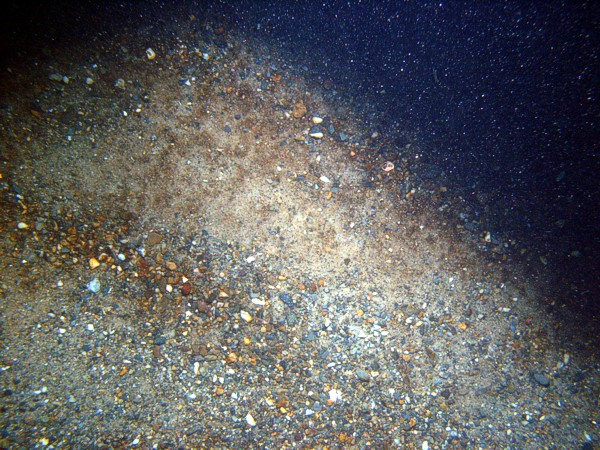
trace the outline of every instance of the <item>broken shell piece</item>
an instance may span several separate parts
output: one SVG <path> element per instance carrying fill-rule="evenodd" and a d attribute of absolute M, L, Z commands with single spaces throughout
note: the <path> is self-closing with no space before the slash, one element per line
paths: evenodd
<path fill-rule="evenodd" d="M 240 313 L 241 318 L 245 321 L 249 323 L 250 322 L 253 320 L 252 316 L 246 311 L 242 310 Z"/>
<path fill-rule="evenodd" d="M 152 48 L 147 48 L 146 51 L 146 53 L 148 60 L 152 60 L 155 59 L 156 55 Z"/>
<path fill-rule="evenodd" d="M 395 167 L 393 163 L 389 161 L 387 161 L 384 166 L 383 169 L 385 172 L 389 172 L 393 170 L 394 170 Z"/>
<path fill-rule="evenodd" d="M 323 118 L 322 118 L 319 116 L 316 115 L 312 117 L 312 122 L 315 124 L 319 124 L 323 122 Z"/>

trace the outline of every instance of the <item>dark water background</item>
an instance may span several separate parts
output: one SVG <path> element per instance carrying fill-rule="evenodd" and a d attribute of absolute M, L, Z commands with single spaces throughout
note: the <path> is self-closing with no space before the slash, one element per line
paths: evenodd
<path fill-rule="evenodd" d="M 207 13 L 228 25 L 287 52 L 295 63 L 305 67 L 307 76 L 331 80 L 335 86 L 343 87 L 356 101 L 376 110 L 384 133 L 398 136 L 399 153 L 404 133 L 416 134 L 429 161 L 443 169 L 453 184 L 467 194 L 482 194 L 491 201 L 484 206 L 493 212 L 488 228 L 530 243 L 547 257 L 551 280 L 573 307 L 599 309 L 600 224 L 599 67 L 598 61 L 600 2 L 445 2 L 353 1 L 237 1 L 153 2 L 41 2 L 34 4 L 13 3 L 6 8 L 2 53 L 10 53 L 12 34 L 26 32 L 54 41 L 103 29 L 154 25 L 168 33 L 172 8 L 200 16 Z M 111 16 L 110 25 L 104 22 L 107 9 Z"/>

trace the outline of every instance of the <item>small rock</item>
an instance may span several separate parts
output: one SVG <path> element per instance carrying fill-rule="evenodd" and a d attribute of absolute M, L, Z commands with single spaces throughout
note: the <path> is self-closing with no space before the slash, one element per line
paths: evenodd
<path fill-rule="evenodd" d="M 281 293 L 279 296 L 280 300 L 284 302 L 283 303 L 290 307 L 293 307 L 294 305 L 293 299 L 292 298 L 290 294 L 286 293 Z"/>
<path fill-rule="evenodd" d="M 333 389 L 328 392 L 329 396 L 329 400 L 333 403 L 337 401 L 342 399 L 342 395 L 340 391 L 336 389 Z"/>
<path fill-rule="evenodd" d="M 309 136 L 310 136 L 316 139 L 320 139 L 323 138 L 324 134 L 320 126 L 316 125 L 312 127 L 309 132 Z"/>
<path fill-rule="evenodd" d="M 92 280 L 86 285 L 86 286 L 88 290 L 94 293 L 98 293 L 100 290 L 100 284 L 98 280 L 96 279 Z"/>
<path fill-rule="evenodd" d="M 256 426 L 256 422 L 252 415 L 249 412 L 246 417 L 246 421 L 248 424 L 249 425 L 253 427 Z"/>
<path fill-rule="evenodd" d="M 355 373 L 358 379 L 363 382 L 367 382 L 370 381 L 370 376 L 365 370 L 361 369 L 357 369 Z"/>
<path fill-rule="evenodd" d="M 198 309 L 199 313 L 208 314 L 209 314 L 209 308 L 207 304 L 202 300 L 198 300 Z"/>
<path fill-rule="evenodd" d="M 188 295 L 190 294 L 192 290 L 192 286 L 191 283 L 187 282 L 184 282 L 181 289 L 183 295 Z"/>
<path fill-rule="evenodd" d="M 166 264 L 167 269 L 173 271 L 177 270 L 177 265 L 176 263 L 172 261 L 168 261 Z"/>
<path fill-rule="evenodd" d="M 94 269 L 100 266 L 100 262 L 95 258 L 91 258 L 89 261 L 89 265 L 91 269 Z"/>
<path fill-rule="evenodd" d="M 541 373 L 534 373 L 534 378 L 536 382 L 542 386 L 547 387 L 550 385 L 550 380 L 545 374 Z"/>
<path fill-rule="evenodd" d="M 307 109 L 301 100 L 294 105 L 292 114 L 294 118 L 301 118 L 307 113 Z"/>
<path fill-rule="evenodd" d="M 148 246 L 153 246 L 161 242 L 163 238 L 164 237 L 160 234 L 153 231 L 151 231 L 148 235 L 147 242 Z"/>

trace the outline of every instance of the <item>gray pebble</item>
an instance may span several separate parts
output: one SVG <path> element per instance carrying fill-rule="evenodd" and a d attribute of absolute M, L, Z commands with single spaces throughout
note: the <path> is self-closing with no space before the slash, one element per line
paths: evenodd
<path fill-rule="evenodd" d="M 359 380 L 363 382 L 367 382 L 370 381 L 370 376 L 365 370 L 361 369 L 357 369 L 355 373 Z"/>
<path fill-rule="evenodd" d="M 545 374 L 541 373 L 534 373 L 534 378 L 537 383 L 545 387 L 546 387 L 550 385 L 550 380 Z"/>
<path fill-rule="evenodd" d="M 100 284 L 98 280 L 97 279 L 93 279 L 95 280 L 90 281 L 86 286 L 88 290 L 94 293 L 98 293 L 100 290 Z"/>
<path fill-rule="evenodd" d="M 292 307 L 294 306 L 294 303 L 292 298 L 290 294 L 286 293 L 281 293 L 279 296 L 279 297 L 287 306 Z"/>

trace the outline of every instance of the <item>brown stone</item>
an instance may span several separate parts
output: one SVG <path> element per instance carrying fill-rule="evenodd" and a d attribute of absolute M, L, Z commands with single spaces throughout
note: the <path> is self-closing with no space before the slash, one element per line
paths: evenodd
<path fill-rule="evenodd" d="M 164 237 L 160 234 L 153 231 L 151 231 L 148 235 L 147 242 L 148 246 L 153 246 L 161 242 L 163 238 Z"/>
<path fill-rule="evenodd" d="M 199 300 L 198 303 L 198 311 L 201 313 L 208 314 L 209 312 L 209 308 L 207 304 L 202 300 Z"/>
<path fill-rule="evenodd" d="M 188 295 L 190 294 L 192 290 L 192 286 L 191 283 L 187 282 L 184 282 L 182 286 L 181 291 L 183 295 Z"/>
<path fill-rule="evenodd" d="M 307 113 L 307 109 L 305 105 L 304 105 L 302 101 L 298 101 L 294 106 L 292 114 L 294 118 L 301 118 Z"/>

